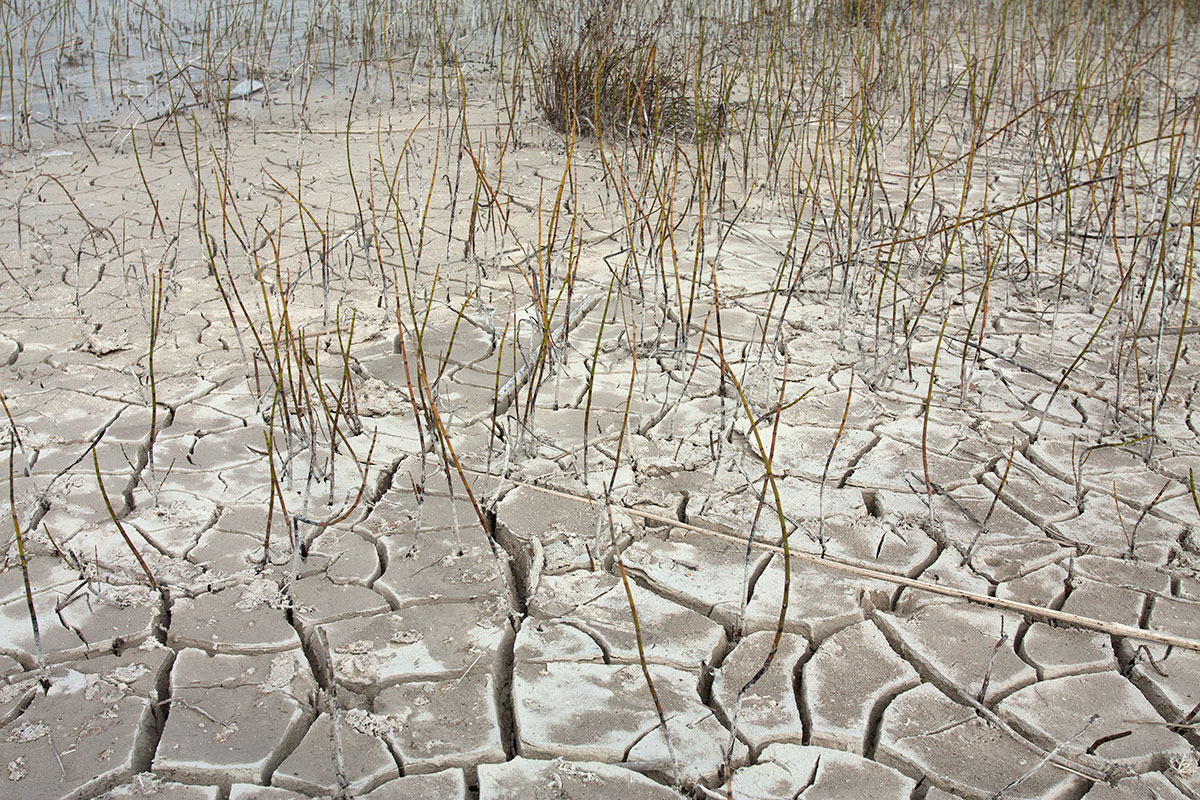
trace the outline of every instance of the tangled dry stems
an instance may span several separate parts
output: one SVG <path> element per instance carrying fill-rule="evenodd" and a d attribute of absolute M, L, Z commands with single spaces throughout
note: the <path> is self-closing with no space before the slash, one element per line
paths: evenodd
<path fill-rule="evenodd" d="M 634 136 L 667 133 L 690 136 L 709 121 L 702 118 L 689 98 L 686 72 L 680 59 L 667 48 L 660 47 L 653 33 L 654 24 L 633 22 L 622 0 L 598 0 L 578 30 L 561 18 L 553 22 L 547 35 L 548 51 L 540 67 L 536 87 L 536 99 L 539 110 L 554 129 L 564 134 L 603 137 L 610 135 Z"/>

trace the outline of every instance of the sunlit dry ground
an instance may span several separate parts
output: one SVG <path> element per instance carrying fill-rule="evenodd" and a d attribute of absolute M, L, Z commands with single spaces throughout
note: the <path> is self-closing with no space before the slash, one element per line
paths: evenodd
<path fill-rule="evenodd" d="M 0 355 L 12 521 L 0 578 L 0 795 L 19 797 L 610 797 L 1195 798 L 1200 617 L 1194 268 L 1198 195 L 1196 29 L 1182 5 L 983 4 L 963 14 L 890 2 L 803 7 L 770 14 L 713 0 L 705 9 L 607 6 L 588 20 L 535 5 L 165 8 L 7 5 L 0 192 Z M 626 118 L 556 131 L 542 113 L 555 94 L 546 54 L 570 55 L 603 22 L 642 68 L 612 98 Z"/>

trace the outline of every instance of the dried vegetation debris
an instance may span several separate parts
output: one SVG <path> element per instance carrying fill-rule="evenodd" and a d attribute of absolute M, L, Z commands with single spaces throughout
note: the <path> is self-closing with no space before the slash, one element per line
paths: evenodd
<path fill-rule="evenodd" d="M 671 136 L 694 137 L 700 128 L 720 130 L 723 109 L 719 106 L 709 115 L 695 101 L 704 94 L 694 88 L 695 77 L 687 72 L 687 63 L 677 51 L 680 45 L 669 33 L 668 8 L 663 8 L 657 18 L 646 15 L 646 9 L 626 0 L 596 0 L 582 10 L 571 9 L 552 14 L 545 26 L 546 52 L 535 74 L 535 96 L 538 109 L 553 129 L 570 136 Z M 576 13 L 583 17 L 581 22 L 574 21 Z"/>

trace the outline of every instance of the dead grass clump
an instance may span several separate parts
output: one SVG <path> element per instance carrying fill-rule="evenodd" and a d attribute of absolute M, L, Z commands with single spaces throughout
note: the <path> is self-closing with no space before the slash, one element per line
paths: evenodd
<path fill-rule="evenodd" d="M 697 114 L 688 96 L 685 67 L 680 59 L 660 48 L 652 32 L 657 27 L 652 21 L 636 21 L 623 0 L 597 0 L 581 28 L 561 19 L 552 22 L 547 37 L 548 52 L 540 67 L 536 87 L 537 107 L 554 129 L 562 133 L 602 136 L 614 134 L 630 136 L 661 133 L 694 134 L 698 126 Z"/>
<path fill-rule="evenodd" d="M 887 0 L 841 0 L 840 4 L 831 4 L 831 10 L 836 14 L 840 14 L 841 20 L 845 23 L 861 25 L 877 26 L 888 6 Z"/>

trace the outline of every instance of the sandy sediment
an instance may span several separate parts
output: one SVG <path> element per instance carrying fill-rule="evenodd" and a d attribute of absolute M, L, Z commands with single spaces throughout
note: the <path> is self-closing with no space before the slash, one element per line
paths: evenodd
<path fill-rule="evenodd" d="M 750 150 L 757 165 L 705 189 L 703 141 L 563 140 L 530 105 L 508 107 L 487 62 L 464 62 L 462 104 L 440 93 L 442 72 L 410 64 L 398 93 L 378 75 L 354 93 L 341 81 L 310 102 L 278 82 L 239 84 L 222 110 L 200 102 L 14 141 L 0 177 L 0 379 L 11 446 L 0 457 L 19 537 L 6 533 L 0 602 L 0 795 L 18 798 L 382 798 L 677 797 L 1115 798 L 1200 796 L 1195 752 L 1200 626 L 1195 355 L 1188 326 L 1190 264 L 1158 273 L 1171 298 L 1140 324 L 1122 272 L 1138 254 L 1092 244 L 1092 221 L 1064 237 L 1053 201 L 1037 227 L 972 211 L 950 226 L 920 199 L 908 208 L 945 257 L 892 248 L 895 267 L 842 246 L 830 186 L 766 185 L 768 150 Z M 969 208 L 1028 205 L 1019 162 L 991 152 L 987 180 L 952 160 L 944 173 Z M 1002 240 L 1038 246 L 1047 269 L 1018 254 L 977 262 Z M 921 182 L 897 168 L 874 176 L 900 194 Z M 876 220 L 898 201 L 879 193 L 858 220 Z M 867 231 L 857 245 L 878 253 L 890 234 Z"/>

